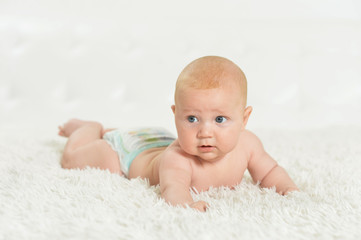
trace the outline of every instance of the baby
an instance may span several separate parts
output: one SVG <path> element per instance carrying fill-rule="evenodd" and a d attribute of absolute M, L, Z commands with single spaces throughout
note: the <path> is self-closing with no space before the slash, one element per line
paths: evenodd
<path fill-rule="evenodd" d="M 101 123 L 72 119 L 59 128 L 59 135 L 69 138 L 64 150 L 61 162 L 62 168 L 83 168 L 87 166 L 110 170 L 113 173 L 124 175 L 129 179 L 139 177 L 148 179 L 151 185 L 160 184 L 161 196 L 169 203 L 173 205 L 189 206 L 201 211 L 206 211 L 208 204 L 202 200 L 194 202 L 191 196 L 190 188 L 194 188 L 199 191 L 205 191 L 211 187 L 217 187 L 222 186 L 233 187 L 241 182 L 246 168 L 255 182 L 260 182 L 260 186 L 267 188 L 275 187 L 277 192 L 283 195 L 298 189 L 286 172 L 264 149 L 260 140 L 251 132 L 245 129 L 247 122 L 252 111 L 252 107 L 246 107 L 247 91 L 247 80 L 241 69 L 230 60 L 215 56 L 208 56 L 197 59 L 186 66 L 177 79 L 175 94 L 175 104 L 171 107 L 175 117 L 178 138 L 174 138 L 170 133 L 163 129 L 140 129 L 132 131 L 125 131 L 110 129 L 104 130 Z"/>

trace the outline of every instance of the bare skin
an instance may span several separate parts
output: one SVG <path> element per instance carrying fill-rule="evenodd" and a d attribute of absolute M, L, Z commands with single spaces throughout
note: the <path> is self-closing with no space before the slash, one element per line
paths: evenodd
<path fill-rule="evenodd" d="M 62 167 L 68 169 L 77 168 L 82 169 L 88 166 L 95 167 L 106 170 L 107 169 L 111 172 L 122 176 L 124 175 L 121 171 L 118 157 L 114 150 L 101 138 L 107 132 L 113 129 L 103 129 L 102 125 L 99 123 L 91 121 L 85 121 L 77 119 L 71 119 L 63 125 L 58 127 L 59 129 L 58 135 L 69 138 L 69 139 L 65 147 L 61 162 Z M 133 161 L 129 170 L 128 179 L 139 177 L 148 179 L 151 185 L 155 185 L 159 184 L 159 166 L 162 158 L 167 147 L 160 148 L 155 148 L 147 150 L 138 155 Z M 200 211 L 205 211 L 208 204 L 202 201 L 197 201 L 199 202 L 190 203 L 189 206 Z M 97 150 L 93 151 L 94 145 L 97 145 Z"/>
<path fill-rule="evenodd" d="M 103 127 L 100 123 L 92 121 L 85 121 L 77 119 L 71 119 L 63 125 L 58 127 L 59 129 L 58 135 L 69 138 L 69 139 L 65 147 L 61 162 L 62 168 L 77 168 L 82 169 L 88 166 L 93 167 L 97 167 L 101 169 L 108 169 L 110 172 L 124 175 L 121 171 L 118 155 L 116 153 L 109 145 L 106 141 L 102 139 L 104 134 L 114 129 L 103 129 Z M 133 161 L 128 174 L 128 178 L 135 178 L 140 177 L 149 179 L 150 185 L 155 185 L 159 183 L 159 175 L 157 170 L 159 167 L 159 156 L 167 147 L 162 147 L 160 148 L 153 148 L 140 153 Z"/>
<path fill-rule="evenodd" d="M 197 157 L 189 155 L 183 152 L 177 140 L 168 147 L 155 148 L 144 151 L 135 158 L 129 170 L 128 179 L 139 177 L 148 179 L 151 185 L 161 184 L 161 188 L 162 196 L 169 202 L 174 205 L 187 205 L 200 211 L 206 211 L 208 204 L 203 201 L 194 202 L 190 194 L 189 189 L 193 187 L 199 191 L 205 191 L 211 186 L 215 187 L 224 186 L 233 187 L 242 181 L 244 171 L 248 168 L 250 171 L 249 158 L 253 150 L 256 144 L 258 154 L 264 154 L 272 166 L 271 169 L 277 169 L 279 178 L 290 186 L 278 187 L 277 191 L 281 194 L 286 194 L 290 191 L 298 189 L 282 168 L 280 168 L 270 156 L 264 151 L 262 146 L 257 137 L 249 131 L 243 131 L 239 139 L 238 147 L 224 158 L 215 162 L 203 162 Z M 108 169 L 110 172 L 122 175 L 118 157 L 114 150 L 102 139 L 102 135 L 109 130 L 102 128 L 101 123 L 71 119 L 62 126 L 59 126 L 59 135 L 70 138 L 65 148 L 61 164 L 64 168 L 84 168 L 88 166 L 103 169 Z M 255 181 L 262 180 L 261 186 L 266 187 L 271 187 L 275 184 L 272 179 L 269 181 L 264 177 Z M 93 146 L 97 146 L 95 151 Z M 272 177 L 270 173 L 268 177 Z"/>
<path fill-rule="evenodd" d="M 285 170 L 265 151 L 261 142 L 253 133 L 245 129 L 247 123 L 253 107 L 246 107 L 247 84 L 245 76 L 238 66 L 226 59 L 218 57 L 205 57 L 194 61 L 183 70 L 177 81 L 175 97 L 175 104 L 172 108 L 174 114 L 178 137 L 172 144 L 167 147 L 149 149 L 139 154 L 133 161 L 129 169 L 128 178 L 148 178 L 151 185 L 160 184 L 161 194 L 165 201 L 173 205 L 189 206 L 200 211 L 206 211 L 208 204 L 203 201 L 193 201 L 190 192 L 190 187 L 202 192 L 212 187 L 226 186 L 231 188 L 240 183 L 246 170 L 250 172 L 254 182 L 260 182 L 261 187 L 276 187 L 276 191 L 283 195 L 298 189 Z M 123 175 L 117 154 L 103 138 L 104 133 L 108 131 L 100 123 L 73 119 L 59 128 L 59 135 L 70 138 L 65 147 L 61 163 L 63 168 L 83 168 L 87 166 L 110 170 L 110 172 Z"/>
<path fill-rule="evenodd" d="M 65 137 L 69 138 L 64 150 L 61 162 L 62 168 L 77 168 L 82 169 L 87 166 L 100 168 L 101 169 L 107 169 L 113 173 L 122 174 L 118 157 L 116 153 L 109 145 L 109 144 L 102 139 L 104 133 L 104 129 L 100 123 L 89 121 L 84 121 L 76 119 L 71 119 L 62 126 L 59 126 L 59 135 Z"/>

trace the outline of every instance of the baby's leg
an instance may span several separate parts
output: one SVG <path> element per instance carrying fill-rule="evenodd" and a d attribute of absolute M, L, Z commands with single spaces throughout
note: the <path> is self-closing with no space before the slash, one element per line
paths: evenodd
<path fill-rule="evenodd" d="M 63 127 L 59 127 L 59 135 L 69 137 L 69 139 L 65 147 L 61 162 L 62 168 L 84 168 L 87 166 L 103 169 L 109 169 L 113 173 L 122 174 L 119 161 L 117 154 L 102 137 L 103 133 L 103 128 L 101 124 L 96 122 L 83 121 L 74 119 L 67 122 Z"/>

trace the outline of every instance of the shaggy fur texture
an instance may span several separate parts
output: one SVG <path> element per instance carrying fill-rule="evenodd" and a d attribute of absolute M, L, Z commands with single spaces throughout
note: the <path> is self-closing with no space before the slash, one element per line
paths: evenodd
<path fill-rule="evenodd" d="M 168 206 L 160 197 L 159 186 L 149 186 L 147 181 L 137 179 L 131 180 L 97 169 L 73 170 L 63 170 L 58 163 L 66 140 L 53 134 L 53 137 L 33 137 L 22 135 L 0 136 L 0 239 L 358 239 L 361 234 L 361 128 L 352 128 L 340 127 L 305 131 L 255 131 L 263 141 L 266 149 L 287 171 L 303 192 L 280 196 L 272 189 L 262 189 L 253 184 L 248 174 L 244 176 L 244 181 L 233 190 L 226 188 L 211 189 L 206 192 L 192 194 L 195 199 L 202 199 L 210 203 L 210 207 L 206 213 L 201 213 L 191 210 Z"/>

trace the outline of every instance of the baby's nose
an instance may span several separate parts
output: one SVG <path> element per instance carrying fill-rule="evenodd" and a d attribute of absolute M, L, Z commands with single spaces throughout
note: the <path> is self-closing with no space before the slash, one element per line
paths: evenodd
<path fill-rule="evenodd" d="M 201 124 L 200 128 L 197 135 L 198 138 L 211 138 L 213 133 L 212 128 L 209 123 L 203 123 L 205 124 Z"/>

